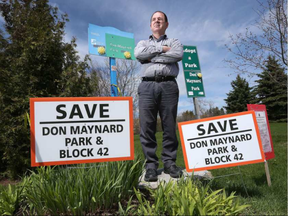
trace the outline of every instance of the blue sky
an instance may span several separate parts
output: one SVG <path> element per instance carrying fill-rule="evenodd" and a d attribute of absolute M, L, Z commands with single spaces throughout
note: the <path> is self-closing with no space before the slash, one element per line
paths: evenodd
<path fill-rule="evenodd" d="M 205 100 L 209 101 L 220 108 L 225 105 L 224 100 L 231 89 L 231 81 L 235 79 L 236 75 L 233 70 L 229 68 L 227 64 L 222 61 L 233 56 L 226 49 L 224 45 L 230 42 L 229 38 L 229 34 L 244 33 L 247 26 L 250 28 L 258 17 L 256 12 L 259 7 L 259 3 L 255 0 L 165 0 L 133 0 L 80 0 L 50 0 L 50 4 L 59 8 L 60 12 L 64 12 L 68 14 L 70 21 L 66 26 L 66 41 L 71 40 L 72 36 L 77 37 L 77 49 L 81 57 L 85 56 L 88 52 L 88 25 L 89 23 L 101 26 L 111 26 L 124 31 L 134 33 L 135 41 L 136 45 L 142 39 L 147 39 L 151 33 L 149 25 L 149 20 L 152 13 L 158 10 L 164 11 L 167 15 L 169 20 L 169 27 L 166 32 L 169 37 L 178 38 L 185 45 L 190 45 L 197 46 L 202 73 L 206 97 Z M 188 110 L 193 110 L 193 106 L 192 99 L 187 97 L 182 67 L 180 62 L 180 72 L 177 80 L 180 91 L 180 95 L 178 113 Z M 104 57 L 99 57 L 93 56 L 92 59 L 98 61 L 104 61 Z M 246 78 L 250 85 L 253 86 L 253 78 Z"/>

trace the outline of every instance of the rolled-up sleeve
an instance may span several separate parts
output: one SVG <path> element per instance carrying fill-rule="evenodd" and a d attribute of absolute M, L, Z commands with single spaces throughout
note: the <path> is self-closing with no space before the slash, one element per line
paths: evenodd
<path fill-rule="evenodd" d="M 137 45 L 134 50 L 134 54 L 137 60 L 139 60 L 141 62 L 149 60 L 149 61 L 158 54 L 162 53 L 163 50 L 161 45 L 157 46 L 149 44 L 149 42 L 142 40 Z"/>
<path fill-rule="evenodd" d="M 151 59 L 151 62 L 160 63 L 175 63 L 182 60 L 183 54 L 183 46 L 178 39 L 173 39 L 172 43 L 171 48 L 168 52 L 162 53 L 157 54 L 156 56 Z"/>

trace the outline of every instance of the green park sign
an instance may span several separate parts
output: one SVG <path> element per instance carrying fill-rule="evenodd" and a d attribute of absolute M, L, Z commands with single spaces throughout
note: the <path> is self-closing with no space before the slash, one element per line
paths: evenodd
<path fill-rule="evenodd" d="M 185 46 L 184 44 L 183 48 L 184 52 L 182 62 L 184 72 L 185 84 L 186 82 L 187 96 L 190 97 L 205 97 L 205 95 L 202 76 L 201 70 L 196 46 Z"/>
<path fill-rule="evenodd" d="M 134 54 L 134 49 L 135 45 L 134 38 L 131 38 L 114 35 L 110 34 L 106 34 L 106 50 L 107 56 L 110 56 L 116 58 L 122 58 L 126 57 L 128 59 L 135 59 Z M 126 56 L 129 55 L 131 56 Z"/>

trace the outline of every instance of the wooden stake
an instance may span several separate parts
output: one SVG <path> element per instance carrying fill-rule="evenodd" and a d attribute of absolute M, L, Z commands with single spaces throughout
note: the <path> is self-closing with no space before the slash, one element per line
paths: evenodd
<path fill-rule="evenodd" d="M 265 160 L 264 164 L 265 162 L 265 169 L 267 180 L 268 185 L 270 188 L 271 184 L 271 181 L 269 169 L 268 164 L 269 163 Z"/>

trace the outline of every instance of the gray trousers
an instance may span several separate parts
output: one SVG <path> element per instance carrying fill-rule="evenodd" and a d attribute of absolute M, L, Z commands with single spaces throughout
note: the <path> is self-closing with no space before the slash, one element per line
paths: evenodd
<path fill-rule="evenodd" d="M 156 133 L 157 117 L 158 111 L 160 116 L 162 125 L 163 135 L 163 139 L 162 146 L 163 144 L 162 159 L 165 167 L 168 167 L 176 163 L 176 159 L 178 144 L 176 133 L 176 124 L 177 108 L 179 96 L 179 91 L 178 86 L 176 81 L 157 82 L 151 81 L 142 81 L 139 86 L 138 91 L 139 96 L 140 140 L 142 147 L 146 160 L 146 169 L 157 169 L 159 164 L 158 159 L 156 155 L 157 144 L 155 134 Z"/>

